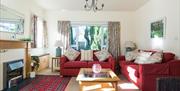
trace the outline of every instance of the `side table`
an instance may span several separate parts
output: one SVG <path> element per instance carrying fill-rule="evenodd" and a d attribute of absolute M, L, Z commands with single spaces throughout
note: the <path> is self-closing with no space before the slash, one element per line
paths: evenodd
<path fill-rule="evenodd" d="M 59 66 L 60 68 L 59 64 L 60 66 L 59 61 L 60 63 L 60 57 L 52 57 L 51 64 L 51 69 L 52 73 L 54 70 L 55 69 L 53 68 L 58 69 L 60 70 Z M 54 67 L 54 66 L 55 66 L 55 67 Z"/>

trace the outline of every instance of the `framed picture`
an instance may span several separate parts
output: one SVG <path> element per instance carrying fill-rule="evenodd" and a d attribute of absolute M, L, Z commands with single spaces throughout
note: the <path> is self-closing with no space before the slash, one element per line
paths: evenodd
<path fill-rule="evenodd" d="M 166 18 L 161 18 L 161 19 L 151 22 L 150 26 L 151 34 L 151 38 L 164 38 L 165 36 L 166 20 Z"/>

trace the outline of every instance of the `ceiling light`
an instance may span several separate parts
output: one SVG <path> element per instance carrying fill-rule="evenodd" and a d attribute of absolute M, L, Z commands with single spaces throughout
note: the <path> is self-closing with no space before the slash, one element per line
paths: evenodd
<path fill-rule="evenodd" d="M 89 0 L 85 0 L 86 2 L 86 4 L 84 6 L 85 10 L 89 11 L 92 10 L 95 12 L 98 11 L 103 10 L 104 4 L 103 5 L 102 3 L 100 8 L 96 5 L 98 5 L 97 2 L 98 4 L 98 0 L 92 0 L 91 4 L 89 4 Z"/>

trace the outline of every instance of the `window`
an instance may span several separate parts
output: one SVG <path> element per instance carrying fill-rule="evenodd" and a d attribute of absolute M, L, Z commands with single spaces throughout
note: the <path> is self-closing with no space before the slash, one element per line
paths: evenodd
<path fill-rule="evenodd" d="M 78 50 L 82 49 L 89 50 L 87 49 L 96 50 L 101 50 L 103 47 L 103 49 L 107 49 L 108 47 L 108 35 L 107 24 L 97 25 L 88 25 L 90 24 L 84 25 L 85 24 L 73 25 L 72 23 L 71 31 L 70 35 L 71 47 Z"/>
<path fill-rule="evenodd" d="M 43 20 L 42 20 L 39 18 L 38 17 L 37 24 L 37 48 L 43 48 L 43 39 L 44 41 L 43 34 Z"/>

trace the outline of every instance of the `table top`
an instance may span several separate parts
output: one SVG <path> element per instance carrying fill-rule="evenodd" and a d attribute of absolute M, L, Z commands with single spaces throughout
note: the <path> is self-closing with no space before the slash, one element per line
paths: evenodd
<path fill-rule="evenodd" d="M 51 58 L 56 59 L 61 58 L 59 57 L 53 57 Z"/>
<path fill-rule="evenodd" d="M 89 81 L 102 82 L 106 82 L 119 81 L 120 80 L 118 76 L 110 69 L 102 69 L 100 73 L 97 74 L 92 72 L 92 68 L 81 68 L 79 73 L 76 79 L 76 81 L 86 81 L 91 82 Z"/>

